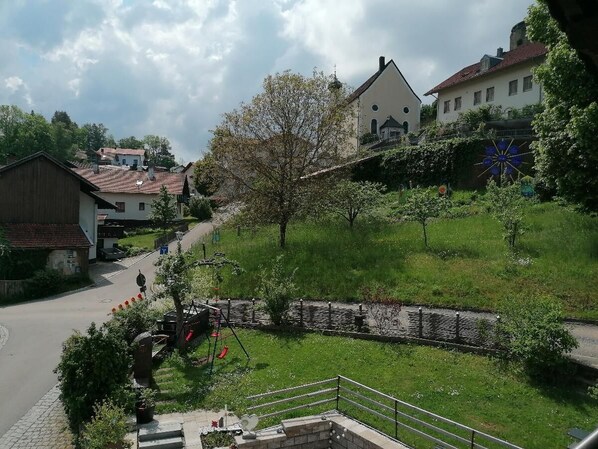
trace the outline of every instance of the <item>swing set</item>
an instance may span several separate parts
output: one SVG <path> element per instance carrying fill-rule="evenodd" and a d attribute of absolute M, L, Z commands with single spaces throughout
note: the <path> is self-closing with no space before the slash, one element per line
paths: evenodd
<path fill-rule="evenodd" d="M 208 341 L 208 352 L 207 359 L 210 363 L 210 369 L 209 374 L 212 375 L 215 359 L 224 360 L 229 352 L 229 346 L 224 342 L 227 338 L 234 337 L 249 360 L 250 356 L 236 333 L 232 324 L 225 315 L 220 308 L 206 304 L 196 303 L 192 301 L 190 307 L 187 308 L 187 314 L 196 313 L 200 313 L 200 309 L 207 310 L 210 315 L 208 323 L 212 325 L 212 333 L 209 332 L 210 326 L 206 327 L 206 334 Z M 193 337 L 194 332 L 191 329 L 185 336 L 185 341 L 189 342 Z M 230 332 L 222 333 L 227 327 Z M 220 349 L 218 355 L 216 355 L 219 345 Z"/>

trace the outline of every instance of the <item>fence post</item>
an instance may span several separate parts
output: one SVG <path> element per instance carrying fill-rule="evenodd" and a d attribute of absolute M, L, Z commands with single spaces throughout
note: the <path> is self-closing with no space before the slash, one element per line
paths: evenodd
<path fill-rule="evenodd" d="M 252 298 L 252 314 L 251 323 L 254 324 L 255 322 L 255 298 Z"/>
<path fill-rule="evenodd" d="M 456 319 L 455 328 L 455 340 L 458 341 L 460 340 L 460 315 L 458 311 L 455 314 Z"/>
<path fill-rule="evenodd" d="M 332 329 L 332 308 L 330 300 L 328 303 L 328 329 Z"/>
<path fill-rule="evenodd" d="M 475 430 L 472 429 L 471 434 L 470 448 L 473 449 L 475 448 Z"/>
<path fill-rule="evenodd" d="M 339 408 L 340 392 L 340 379 L 341 381 L 340 375 L 337 375 L 337 383 L 336 402 L 336 410 L 340 412 Z"/>
<path fill-rule="evenodd" d="M 398 440 L 398 403 L 396 399 L 394 402 L 394 412 L 395 430 L 395 439 Z"/>
<path fill-rule="evenodd" d="M 418 332 L 419 338 L 423 338 L 423 316 L 422 307 L 419 307 L 418 309 L 419 319 Z"/>
<path fill-rule="evenodd" d="M 300 323 L 299 323 L 302 328 L 303 326 L 303 299 L 301 299 L 299 300 L 300 306 L 299 312 L 300 316 Z"/>
<path fill-rule="evenodd" d="M 231 301 L 230 297 L 227 301 L 227 321 L 230 321 L 231 302 Z"/>

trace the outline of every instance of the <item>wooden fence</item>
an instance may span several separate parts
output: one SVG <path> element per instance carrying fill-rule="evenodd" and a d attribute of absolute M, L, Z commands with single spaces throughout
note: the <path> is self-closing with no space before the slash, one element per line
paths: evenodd
<path fill-rule="evenodd" d="M 24 280 L 0 280 L 0 298 L 15 296 L 23 293 L 26 281 Z"/>

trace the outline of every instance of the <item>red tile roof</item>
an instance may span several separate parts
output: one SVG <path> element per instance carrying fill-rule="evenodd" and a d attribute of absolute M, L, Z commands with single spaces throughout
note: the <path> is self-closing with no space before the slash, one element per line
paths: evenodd
<path fill-rule="evenodd" d="M 0 227 L 3 228 L 5 237 L 13 248 L 20 249 L 61 249 L 86 248 L 92 245 L 78 224 L 43 224 L 3 223 Z"/>
<path fill-rule="evenodd" d="M 428 95 L 479 77 L 498 72 L 514 65 L 544 56 L 547 52 L 546 47 L 540 43 L 529 43 L 504 53 L 503 60 L 496 65 L 483 72 L 480 71 L 480 62 L 473 64 L 462 69 L 427 92 L 423 95 Z"/>
<path fill-rule="evenodd" d="M 131 193 L 154 194 L 159 193 L 161 186 L 165 185 L 170 194 L 183 194 L 185 179 L 185 175 L 178 173 L 162 172 L 156 171 L 154 175 L 154 180 L 150 180 L 146 171 L 124 170 L 120 168 L 99 167 L 99 173 L 94 173 L 92 169 L 86 168 L 74 168 L 73 171 L 98 186 L 101 192 L 110 193 Z"/>

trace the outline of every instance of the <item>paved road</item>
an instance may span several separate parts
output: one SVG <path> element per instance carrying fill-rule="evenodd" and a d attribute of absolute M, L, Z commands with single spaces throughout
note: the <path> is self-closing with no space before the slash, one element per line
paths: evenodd
<path fill-rule="evenodd" d="M 154 280 L 154 263 L 159 256 L 155 251 L 129 268 L 101 282 L 98 286 L 73 293 L 60 295 L 49 299 L 2 307 L 0 313 L 0 329 L 0 436 L 4 435 L 31 407 L 55 386 L 57 378 L 53 371 L 58 362 L 63 342 L 75 329 L 84 331 L 92 321 L 103 322 L 108 318 L 111 308 L 139 292 L 135 280 L 139 269 L 146 277 L 149 286 Z M 183 249 L 187 249 L 204 235 L 212 231 L 212 223 L 203 223 L 196 226 L 185 235 L 182 242 Z M 171 243 L 170 250 L 176 249 L 176 243 Z M 2 337 L 8 331 L 8 339 Z"/>

